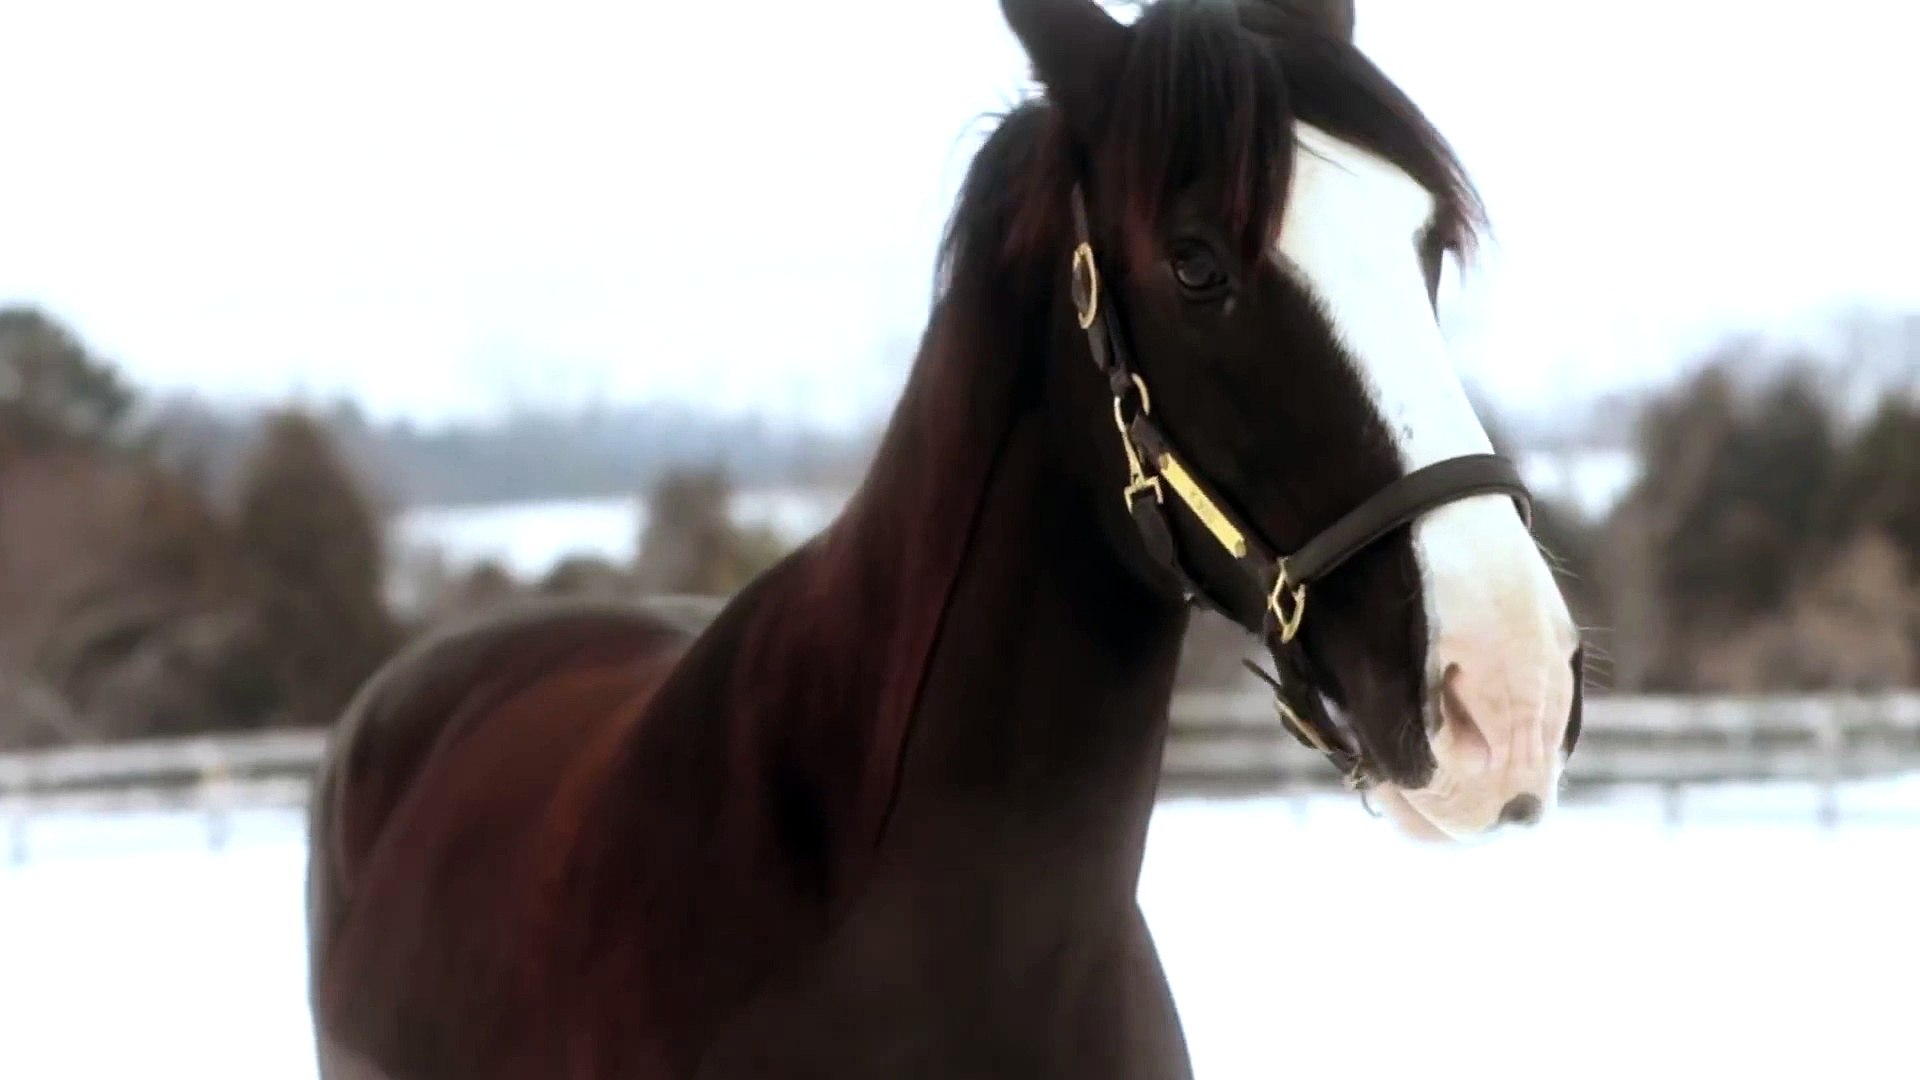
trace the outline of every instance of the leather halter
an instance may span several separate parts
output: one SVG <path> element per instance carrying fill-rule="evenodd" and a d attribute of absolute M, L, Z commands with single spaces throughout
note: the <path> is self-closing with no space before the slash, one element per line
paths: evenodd
<path fill-rule="evenodd" d="M 1185 601 L 1200 600 L 1273 645 L 1277 675 L 1249 666 L 1271 685 L 1283 724 L 1300 743 L 1327 756 L 1355 787 L 1361 782 L 1364 751 L 1333 722 L 1312 682 L 1297 639 L 1307 612 L 1309 588 L 1387 534 L 1448 503 L 1488 493 L 1513 496 L 1524 520 L 1531 526 L 1531 496 L 1512 461 L 1494 454 L 1467 455 L 1443 460 L 1413 471 L 1369 497 L 1291 553 L 1282 555 L 1192 474 L 1152 416 L 1149 388 L 1134 366 L 1113 300 L 1102 298 L 1099 260 L 1093 249 L 1083 194 L 1076 184 L 1071 196 L 1076 245 L 1072 257 L 1072 292 L 1078 320 L 1113 399 L 1113 415 L 1130 471 L 1122 496 L 1150 557 L 1179 583 Z M 1169 492 L 1190 511 L 1216 543 L 1232 557 L 1237 572 L 1266 599 L 1259 624 L 1248 627 L 1198 585 L 1182 563 L 1165 511 Z"/>

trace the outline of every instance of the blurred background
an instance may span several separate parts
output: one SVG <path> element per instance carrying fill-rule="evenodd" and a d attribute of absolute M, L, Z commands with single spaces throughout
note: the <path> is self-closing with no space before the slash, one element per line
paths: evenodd
<path fill-rule="evenodd" d="M 527 595 L 727 595 L 829 520 L 859 478 L 918 342 L 943 217 L 991 115 L 1027 92 L 1022 56 L 992 3 L 468 6 L 60 2 L 0 8 L 0 1076 L 308 1077 L 300 803 L 328 724 L 372 668 L 433 626 Z M 1444 326 L 1486 423 L 1537 488 L 1539 532 L 1595 645 L 1587 727 L 1560 820 L 1536 833 L 1457 853 L 1408 845 L 1279 732 L 1234 629 L 1199 618 L 1188 646 L 1143 893 L 1203 1076 L 1526 1075 L 1569 1073 L 1795 1075 L 1913 1061 L 1896 1018 L 1919 997 L 1908 878 L 1920 832 L 1920 222 L 1904 125 L 1920 83 L 1908 55 L 1920 18 L 1900 5 L 1632 1 L 1593 9 L 1505 0 L 1360 0 L 1358 41 L 1452 138 L 1490 206 L 1492 243 L 1442 294 Z"/>

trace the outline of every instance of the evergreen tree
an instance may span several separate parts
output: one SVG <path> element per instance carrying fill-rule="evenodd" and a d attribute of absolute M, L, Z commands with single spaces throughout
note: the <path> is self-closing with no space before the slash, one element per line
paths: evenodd
<path fill-rule="evenodd" d="M 36 307 L 0 307 L 0 452 L 42 451 L 59 447 L 100 445 L 113 441 L 118 436 L 135 398 L 112 366 L 91 354 L 70 330 Z"/>
<path fill-rule="evenodd" d="M 268 418 L 258 445 L 242 472 L 236 521 L 237 540 L 249 568 L 265 649 L 288 692 L 291 718 L 302 725 L 329 725 L 368 675 L 394 650 L 399 634 L 385 605 L 383 526 L 322 424 L 303 413 L 285 410 Z"/>

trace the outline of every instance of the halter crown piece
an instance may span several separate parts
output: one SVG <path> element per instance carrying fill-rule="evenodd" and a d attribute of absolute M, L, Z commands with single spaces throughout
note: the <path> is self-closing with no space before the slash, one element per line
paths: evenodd
<path fill-rule="evenodd" d="M 1103 297 L 1099 261 L 1092 245 L 1084 197 L 1077 184 L 1071 196 L 1076 243 L 1071 260 L 1071 286 L 1079 327 L 1086 333 L 1095 365 L 1106 378 L 1113 401 L 1113 418 L 1130 471 L 1122 495 L 1149 556 L 1177 582 L 1186 601 L 1199 600 L 1277 647 L 1275 676 L 1248 665 L 1272 687 L 1282 724 L 1302 744 L 1326 756 L 1354 786 L 1359 784 L 1365 759 L 1362 749 L 1334 723 L 1313 685 L 1298 641 L 1308 608 L 1309 587 L 1394 530 L 1443 505 L 1477 495 L 1498 493 L 1512 496 L 1530 528 L 1531 497 L 1512 462 L 1494 454 L 1463 455 L 1417 469 L 1374 494 L 1288 555 L 1281 555 L 1190 472 L 1152 416 L 1147 384 L 1134 367 L 1113 299 Z M 1258 625 L 1247 625 L 1201 587 L 1183 565 L 1165 510 L 1169 490 L 1234 562 L 1237 571 L 1266 599 Z"/>

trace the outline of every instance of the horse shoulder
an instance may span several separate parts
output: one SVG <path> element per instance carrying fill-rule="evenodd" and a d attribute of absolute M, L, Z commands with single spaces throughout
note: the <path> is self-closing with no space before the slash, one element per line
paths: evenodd
<path fill-rule="evenodd" d="M 653 606 L 542 603 L 433 634 L 400 654 L 372 677 L 342 717 L 312 799 L 308 894 L 314 955 L 311 989 L 318 1028 L 332 1042 L 396 1070 L 430 1062 L 477 1062 L 513 1051 L 490 1040 L 532 1006 L 517 996 L 523 973 L 474 953 L 474 935 L 522 937 L 555 916 L 542 904 L 570 846 L 565 830 L 578 827 L 598 772 L 696 630 L 709 605 L 680 602 L 664 612 Z M 443 1002 L 439 1014 L 402 1025 L 395 1020 L 423 999 Z M 561 1017 L 547 1017 L 542 1031 L 562 1031 Z"/>
<path fill-rule="evenodd" d="M 681 650 L 718 612 L 721 601 L 703 597 L 661 597 L 633 603 L 575 600 L 527 602 L 439 629 L 409 644 L 373 674 L 347 706 L 332 731 L 310 795 L 309 828 L 317 866 L 323 859 L 339 893 L 350 887 L 353 871 L 376 841 L 381 828 L 425 763 L 443 746 L 462 735 L 499 700 L 571 666 L 595 660 L 630 662 L 636 673 L 656 667 L 661 654 Z"/>

